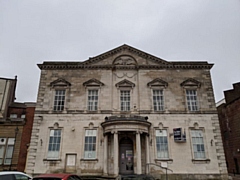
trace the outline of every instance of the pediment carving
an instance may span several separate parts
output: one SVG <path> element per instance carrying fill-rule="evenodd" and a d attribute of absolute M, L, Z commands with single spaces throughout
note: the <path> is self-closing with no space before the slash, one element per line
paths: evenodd
<path fill-rule="evenodd" d="M 116 87 L 119 87 L 117 88 L 122 87 L 128 87 L 132 88 L 135 87 L 135 84 L 125 79 L 121 81 L 116 84 Z"/>
<path fill-rule="evenodd" d="M 149 87 L 165 87 L 165 89 L 168 85 L 168 83 L 161 79 L 157 78 L 153 80 L 147 84 Z"/>
<path fill-rule="evenodd" d="M 114 60 L 113 65 L 137 65 L 137 63 L 134 58 L 130 57 L 132 56 L 125 55 L 121 55 L 123 56 L 118 57 Z"/>
<path fill-rule="evenodd" d="M 189 86 L 190 87 L 199 87 L 197 88 L 201 87 L 201 83 L 198 81 L 192 78 L 190 78 L 184 81 L 180 84 L 181 86 L 185 87 Z"/>
<path fill-rule="evenodd" d="M 94 79 L 91 79 L 83 83 L 83 86 L 102 86 L 105 84 L 103 83 L 102 82 L 98 80 L 93 78 Z"/>
<path fill-rule="evenodd" d="M 64 86 L 66 87 L 71 86 L 71 83 L 66 80 L 62 78 L 58 78 L 58 79 L 50 83 L 51 88 L 52 87 L 59 86 L 65 87 Z"/>

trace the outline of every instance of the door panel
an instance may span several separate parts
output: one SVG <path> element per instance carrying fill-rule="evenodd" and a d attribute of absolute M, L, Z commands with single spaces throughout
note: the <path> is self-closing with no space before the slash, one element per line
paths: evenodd
<path fill-rule="evenodd" d="M 127 144 L 125 140 L 123 145 L 122 143 L 121 145 L 121 141 L 120 143 L 119 158 L 119 162 L 120 174 L 133 174 L 134 170 L 133 172 L 133 145 L 131 141 L 132 140 L 128 141 L 128 143 Z"/>

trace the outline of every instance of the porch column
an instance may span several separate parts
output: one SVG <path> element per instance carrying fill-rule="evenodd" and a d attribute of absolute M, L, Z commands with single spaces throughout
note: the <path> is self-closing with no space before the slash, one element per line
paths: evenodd
<path fill-rule="evenodd" d="M 118 141 L 118 133 L 116 130 L 114 133 L 114 175 L 118 175 L 119 171 L 118 165 L 119 166 L 118 160 L 119 156 L 119 151 L 118 153 L 119 149 L 118 144 L 119 146 Z"/>
<path fill-rule="evenodd" d="M 149 151 L 150 151 L 149 146 L 149 136 L 148 133 L 145 137 L 146 142 L 145 140 L 146 145 L 145 143 L 146 151 L 146 174 L 149 174 L 149 167 L 150 159 L 149 154 L 150 156 Z"/>
<path fill-rule="evenodd" d="M 107 171 L 108 163 L 108 157 L 107 159 L 108 151 L 108 136 L 106 133 L 104 136 L 104 159 L 103 170 L 103 174 L 106 175 L 108 174 L 108 169 Z"/>
<path fill-rule="evenodd" d="M 137 156 L 136 154 L 137 159 L 136 157 L 137 161 L 136 174 L 142 174 L 142 170 L 141 159 L 141 145 L 140 136 L 140 132 L 136 132 L 136 150 Z"/>

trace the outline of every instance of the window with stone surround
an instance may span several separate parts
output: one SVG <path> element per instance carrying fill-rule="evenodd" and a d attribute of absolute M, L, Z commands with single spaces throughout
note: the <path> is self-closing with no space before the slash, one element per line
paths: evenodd
<path fill-rule="evenodd" d="M 64 110 L 65 98 L 65 90 L 57 90 L 55 91 L 54 106 L 54 111 L 62 111 Z"/>
<path fill-rule="evenodd" d="M 0 138 L 0 165 L 2 164 L 6 165 L 10 165 L 11 164 L 13 152 L 14 148 L 15 138 Z"/>
<path fill-rule="evenodd" d="M 190 89 L 186 89 L 186 93 L 187 105 L 189 111 L 197 111 L 199 110 L 198 106 L 197 91 L 197 90 Z"/>
<path fill-rule="evenodd" d="M 100 109 L 99 106 L 99 99 L 100 101 L 99 95 L 101 91 L 102 86 L 104 86 L 104 84 L 100 81 L 96 79 L 92 78 L 94 79 L 91 79 L 83 83 L 83 86 L 85 86 L 86 92 L 87 102 L 86 100 L 87 108 L 85 108 L 89 111 L 98 111 Z"/>
<path fill-rule="evenodd" d="M 198 81 L 192 78 L 189 78 L 187 79 L 180 84 L 183 88 L 185 92 L 185 96 L 187 109 L 189 111 L 199 111 L 199 104 L 198 97 L 198 93 L 197 93 L 201 86 L 201 83 Z"/>
<path fill-rule="evenodd" d="M 120 99 L 121 107 L 121 111 L 130 111 L 130 91 L 128 90 L 121 90 L 120 93 Z"/>
<path fill-rule="evenodd" d="M 98 89 L 89 89 L 88 92 L 88 111 L 97 111 L 98 109 Z"/>
<path fill-rule="evenodd" d="M 199 129 L 194 129 L 190 130 L 191 134 L 192 146 L 193 151 L 193 155 L 194 159 L 198 160 L 199 159 L 206 159 L 206 155 L 204 142 L 203 131 Z"/>
<path fill-rule="evenodd" d="M 53 102 L 52 107 L 53 107 L 53 111 L 57 112 L 61 112 L 65 110 L 66 108 L 66 104 L 68 97 L 67 99 L 69 93 L 68 93 L 71 86 L 71 84 L 67 81 L 64 79 L 60 78 L 50 83 L 50 86 L 53 93 L 53 97 L 52 102 Z"/>
<path fill-rule="evenodd" d="M 96 140 L 97 130 L 95 129 L 86 129 L 85 132 L 85 136 L 84 153 L 84 159 L 95 159 L 96 157 Z"/>
<path fill-rule="evenodd" d="M 165 110 L 164 99 L 164 92 L 168 85 L 168 83 L 161 79 L 157 78 L 153 80 L 146 85 L 151 89 L 152 97 L 152 104 L 153 108 L 152 109 L 157 112 L 158 111 L 163 111 Z"/>
<path fill-rule="evenodd" d="M 164 109 L 164 101 L 163 90 L 152 89 L 154 90 L 152 90 L 153 96 L 153 103 L 154 111 L 163 111 Z"/>
<path fill-rule="evenodd" d="M 169 158 L 168 141 L 167 130 L 165 129 L 158 129 L 155 131 L 156 135 L 156 141 L 157 157 L 159 159 L 167 159 Z"/>
<path fill-rule="evenodd" d="M 61 129 L 51 129 L 50 132 L 48 147 L 48 153 L 47 158 L 50 159 L 59 159 L 60 152 L 61 138 Z"/>

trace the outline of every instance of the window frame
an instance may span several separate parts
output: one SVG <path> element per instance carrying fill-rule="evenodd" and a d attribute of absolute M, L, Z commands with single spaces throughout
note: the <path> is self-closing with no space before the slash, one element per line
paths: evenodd
<path fill-rule="evenodd" d="M 169 140 L 168 133 L 168 129 L 164 129 L 166 128 L 162 129 L 155 129 L 155 142 L 156 158 L 158 160 L 169 160 L 170 158 L 170 151 Z M 167 152 L 166 152 L 166 148 L 165 151 L 159 151 L 158 148 L 158 144 L 161 144 L 159 143 L 158 142 L 157 137 L 165 137 L 167 141 Z M 162 136 L 157 136 L 157 134 L 158 130 L 160 134 L 161 133 L 165 132 L 166 135 Z M 159 156 L 157 155 L 162 153 L 160 152 L 168 153 L 167 154 L 167 156 L 163 155 L 165 156 Z"/>
<path fill-rule="evenodd" d="M 55 89 L 54 94 L 53 107 L 53 111 L 56 112 L 60 112 L 64 111 L 66 102 L 66 89 L 57 89 L 59 88 Z M 64 91 L 64 99 L 62 100 L 63 99 L 59 100 L 55 98 L 57 97 L 63 97 L 63 95 L 61 94 L 57 96 L 57 92 L 61 92 L 59 91 Z M 55 105 L 55 102 L 59 102 L 57 103 L 61 102 L 62 103 L 63 101 L 63 106 L 61 103 L 60 105 L 58 104 Z M 57 108 L 61 107 L 60 108 L 60 109 Z M 55 108 L 56 106 L 56 110 Z"/>
<path fill-rule="evenodd" d="M 87 87 L 87 111 L 91 111 L 92 112 L 100 110 L 99 109 L 99 95 L 100 87 Z M 89 102 L 90 104 L 89 97 L 89 92 L 92 91 L 97 91 L 97 97 L 96 95 L 97 99 L 97 102 L 96 109 L 93 109 L 93 110 L 88 107 L 90 107 Z M 95 102 L 94 100 L 93 103 Z"/>
<path fill-rule="evenodd" d="M 193 161 L 209 160 L 208 159 L 208 154 L 206 143 L 205 132 L 204 128 L 190 128 L 190 132 L 189 130 L 190 135 L 191 139 L 190 137 L 191 145 L 192 155 Z M 195 154 L 194 141 L 193 143 L 194 139 L 193 141 L 192 131 L 201 131 L 202 135 L 202 142 L 203 143 L 199 144 L 204 146 L 204 157 L 196 157 Z"/>
<path fill-rule="evenodd" d="M 5 143 L 0 144 L 1 147 L 3 147 L 2 156 L 1 154 L 0 160 L 1 158 L 0 165 L 10 165 L 12 161 L 14 154 L 14 150 L 15 142 L 16 144 L 15 138 L 9 137 L 7 138 L 0 138 L 1 139 L 5 139 L 4 141 Z M 9 160 L 9 163 L 6 162 L 6 160 Z M 13 149 L 9 149 L 10 146 Z"/>
<path fill-rule="evenodd" d="M 63 135 L 63 129 L 59 128 L 50 128 L 49 131 L 48 141 L 47 152 L 47 160 L 56 160 L 60 159 L 61 153 L 62 141 L 63 137 L 62 139 Z M 58 143 L 59 145 L 58 149 L 58 153 L 56 157 L 51 155 L 50 155 L 50 149 L 49 151 L 50 146 L 51 136 L 51 131 L 54 131 L 53 134 L 53 136 L 55 131 L 59 131 L 60 131 L 60 137 L 60 143 Z M 55 138 L 58 138 L 59 136 L 56 136 Z M 56 146 L 56 143 L 53 145 Z M 51 152 L 55 152 L 53 151 L 51 151 Z M 54 138 L 54 135 L 53 137 Z"/>
<path fill-rule="evenodd" d="M 165 111 L 165 102 L 164 89 L 162 88 L 151 88 L 152 96 L 152 101 L 153 111 L 156 112 L 161 112 Z M 162 100 L 160 101 L 163 101 L 159 103 L 163 105 L 157 106 L 156 107 L 159 107 L 159 109 L 155 109 L 155 108 L 154 102 L 155 104 L 154 97 L 154 91 L 160 91 L 162 94 Z M 162 106 L 162 110 L 161 108 Z"/>
<path fill-rule="evenodd" d="M 94 128 L 92 129 L 87 128 L 86 130 L 85 128 L 84 135 L 84 139 L 83 154 L 83 159 L 86 160 L 96 160 L 97 158 L 97 149 L 98 135 L 97 137 L 98 130 Z M 95 137 L 95 151 L 91 151 L 86 151 L 86 137 Z M 95 131 L 95 136 L 86 136 L 86 133 L 89 131 Z M 94 152 L 95 157 L 94 155 L 94 157 L 89 157 L 85 156 L 88 154 L 86 153 L 92 153 Z"/>
<path fill-rule="evenodd" d="M 187 110 L 191 112 L 198 112 L 200 108 L 199 107 L 199 103 L 198 92 L 196 88 L 186 88 L 185 91 L 185 95 Z M 191 95 L 193 94 L 189 94 L 192 96 L 189 96 L 188 92 L 192 92 L 190 91 L 195 92 L 194 96 Z M 197 99 L 191 100 L 191 97 L 194 97 Z M 190 100 L 187 98 L 190 97 Z M 195 108 L 197 109 L 194 109 Z"/>
<path fill-rule="evenodd" d="M 131 90 L 129 89 L 120 89 L 120 98 L 119 96 L 120 100 L 120 111 L 123 112 L 127 112 L 131 111 L 131 98 L 132 100 L 131 95 Z M 122 96 L 122 92 L 126 92 L 130 93 L 128 95 L 130 96 L 126 97 L 128 96 Z M 122 101 L 122 98 L 129 98 L 129 101 Z"/>

